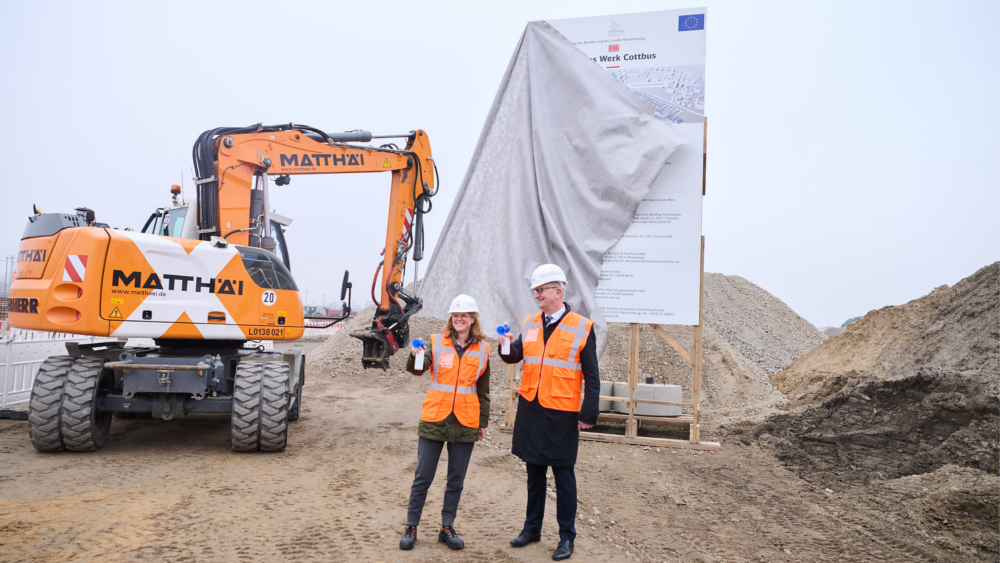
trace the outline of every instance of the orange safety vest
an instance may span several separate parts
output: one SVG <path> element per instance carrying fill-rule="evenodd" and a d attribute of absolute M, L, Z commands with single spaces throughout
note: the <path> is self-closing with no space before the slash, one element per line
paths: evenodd
<path fill-rule="evenodd" d="M 564 315 L 546 343 L 543 332 L 544 328 L 542 313 L 527 316 L 522 323 L 521 331 L 523 351 L 522 377 L 518 393 L 530 402 L 538 395 L 539 403 L 544 407 L 557 410 L 579 412 L 581 407 L 584 376 L 582 369 L 580 356 L 589 336 L 594 321 L 570 311 Z"/>
<path fill-rule="evenodd" d="M 464 427 L 479 428 L 480 406 L 477 390 L 477 382 L 485 371 L 490 351 L 489 343 L 478 341 L 470 345 L 460 358 L 450 338 L 441 334 L 431 335 L 433 358 L 431 372 L 432 376 L 423 404 L 421 419 L 428 422 L 440 422 L 453 412 Z"/>

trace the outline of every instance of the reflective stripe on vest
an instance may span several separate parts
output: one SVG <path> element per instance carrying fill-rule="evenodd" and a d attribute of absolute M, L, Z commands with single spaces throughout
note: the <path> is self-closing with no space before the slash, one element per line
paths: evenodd
<path fill-rule="evenodd" d="M 538 395 L 540 405 L 552 409 L 578 412 L 582 395 L 583 376 L 580 354 L 589 336 L 593 321 L 571 311 L 564 315 L 546 342 L 544 336 L 543 318 L 541 313 L 527 316 L 522 323 L 523 372 L 519 393 L 531 402 Z"/>

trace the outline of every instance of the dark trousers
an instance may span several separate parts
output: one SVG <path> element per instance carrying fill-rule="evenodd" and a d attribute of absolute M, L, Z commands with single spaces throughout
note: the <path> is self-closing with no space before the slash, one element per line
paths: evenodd
<path fill-rule="evenodd" d="M 574 466 L 567 466 L 551 467 L 555 480 L 557 497 L 556 504 L 560 539 L 574 541 L 576 536 L 574 524 L 577 508 L 577 489 Z M 528 497 L 525 523 L 523 530 L 531 532 L 541 532 L 547 490 L 546 481 L 546 473 L 548 466 L 526 463 L 527 475 Z"/>
<path fill-rule="evenodd" d="M 445 442 L 419 437 L 418 442 L 418 463 L 410 494 L 407 521 L 407 526 L 415 526 L 419 524 L 428 489 L 434 479 L 440 455 Z M 474 447 L 473 442 L 447 442 L 448 458 L 447 481 L 444 497 L 441 525 L 453 526 L 464 483 L 467 470 Z"/>

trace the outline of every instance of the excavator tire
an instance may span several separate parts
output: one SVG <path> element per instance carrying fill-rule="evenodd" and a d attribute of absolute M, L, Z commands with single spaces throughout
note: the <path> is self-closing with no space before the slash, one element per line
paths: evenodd
<path fill-rule="evenodd" d="M 232 435 L 231 448 L 237 452 L 252 452 L 256 451 L 275 452 L 283 451 L 286 445 L 290 395 L 289 389 L 290 375 L 290 368 L 287 362 L 241 362 L 236 369 L 232 414 Z"/>
<path fill-rule="evenodd" d="M 291 368 L 287 362 L 269 362 L 264 364 L 260 426 L 260 450 L 266 452 L 280 452 L 285 450 L 287 442 L 287 433 L 289 418 L 290 393 L 289 389 Z"/>
<path fill-rule="evenodd" d="M 29 435 L 33 446 L 40 452 L 56 452 L 65 450 L 61 432 L 61 408 L 66 380 L 76 358 L 71 356 L 52 356 L 45 360 L 37 373 L 32 389 L 29 406 Z"/>
<path fill-rule="evenodd" d="M 233 451 L 240 452 L 253 452 L 258 450 L 259 444 L 263 370 L 263 363 L 245 361 L 238 364 L 235 374 L 231 426 L 231 446 Z"/>
<path fill-rule="evenodd" d="M 299 381 L 296 391 L 295 404 L 289 409 L 288 418 L 289 422 L 297 421 L 300 417 L 302 400 L 302 390 L 304 385 L 305 369 L 305 357 L 303 356 L 300 368 Z"/>
<path fill-rule="evenodd" d="M 95 451 L 103 447 L 107 441 L 113 416 L 111 412 L 101 412 L 96 409 L 96 403 L 102 384 L 110 383 L 109 378 L 113 372 L 104 369 L 105 360 L 101 358 L 85 358 L 77 359 L 69 372 L 64 389 L 62 403 L 61 432 L 64 445 L 67 450 L 76 452 Z"/>

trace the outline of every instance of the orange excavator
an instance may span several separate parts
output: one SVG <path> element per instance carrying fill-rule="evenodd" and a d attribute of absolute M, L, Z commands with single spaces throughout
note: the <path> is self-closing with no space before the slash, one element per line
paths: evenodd
<path fill-rule="evenodd" d="M 387 368 L 389 359 L 408 340 L 408 319 L 421 308 L 421 300 L 402 286 L 407 254 L 420 261 L 423 249 L 422 214 L 430 211 L 437 175 L 428 137 L 421 129 L 404 135 L 374 136 L 365 130 L 331 134 L 300 124 L 258 126 L 212 129 L 201 134 L 193 148 L 197 193 L 194 201 L 177 200 L 181 190 L 174 185 L 172 204 L 153 213 L 141 232 L 114 229 L 97 222 L 93 211 L 79 207 L 76 214 L 42 213 L 36 208 L 22 236 L 8 304 L 11 327 L 119 339 L 90 345 L 68 344 L 68 355 L 47 358 L 36 376 L 29 407 L 29 434 L 38 451 L 92 451 L 105 445 L 113 415 L 170 418 L 197 412 L 232 413 L 232 448 L 236 451 L 282 451 L 287 443 L 287 422 L 296 420 L 300 413 L 306 361 L 301 346 L 281 353 L 246 347 L 248 341 L 299 339 L 305 330 L 303 310 L 283 233 L 290 220 L 269 211 L 269 185 L 286 186 L 293 175 L 390 172 L 392 177 L 385 246 L 372 289 L 373 300 L 380 293 L 379 307 L 369 329 L 351 333 L 363 342 L 362 366 Z M 405 138 L 405 146 L 363 144 L 388 138 Z M 125 346 L 128 338 L 152 339 L 153 346 Z M 340 317 L 324 319 L 332 324 L 349 316 L 349 297 Z M 353 288 L 345 271 L 341 299 Z"/>

